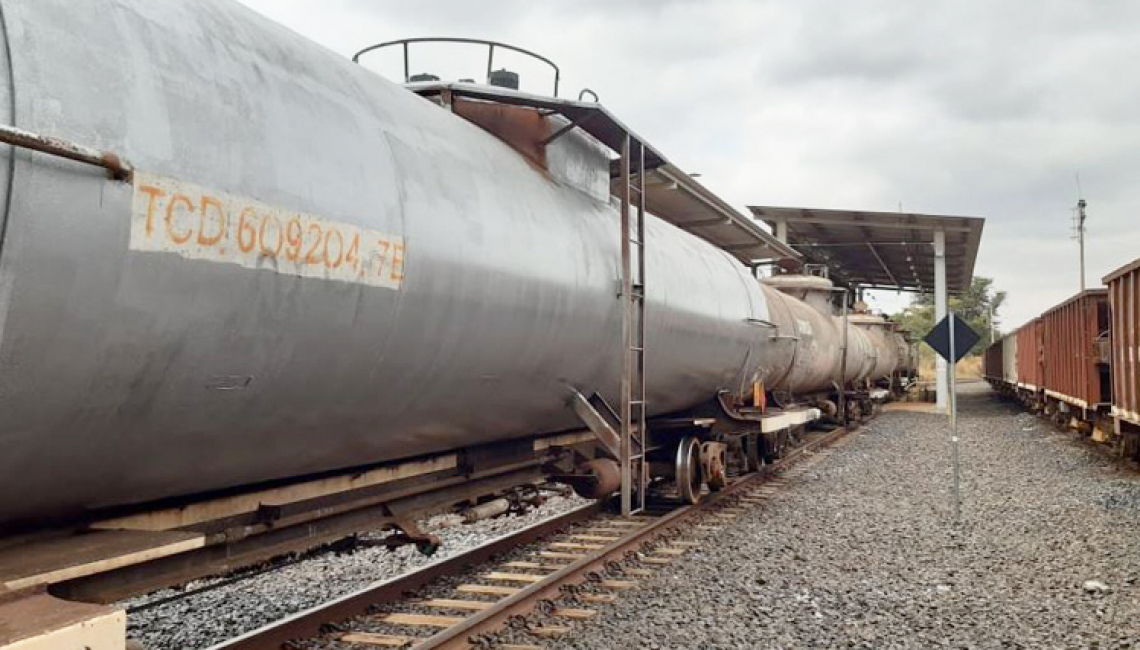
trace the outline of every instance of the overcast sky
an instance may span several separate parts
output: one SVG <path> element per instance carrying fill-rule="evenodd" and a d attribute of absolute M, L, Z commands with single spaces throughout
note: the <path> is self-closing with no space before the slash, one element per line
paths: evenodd
<path fill-rule="evenodd" d="M 943 2 L 790 0 L 783 2 L 738 1 L 580 0 L 572 2 L 429 0 L 242 0 L 256 10 L 346 56 L 373 42 L 416 36 L 463 36 L 505 41 L 546 55 L 563 69 L 563 97 L 589 86 L 618 116 L 686 171 L 701 173 L 703 182 L 742 209 L 747 204 L 890 210 L 982 216 L 987 218 L 976 270 L 1009 293 L 1002 329 L 1011 329 L 1078 290 L 1078 247 L 1071 237 L 1078 171 L 1089 206 L 1087 249 L 1089 285 L 1098 286 L 1102 275 L 1140 256 L 1140 80 L 1140 3 L 1127 1 L 957 0 Z M 451 51 L 450 67 L 437 58 L 413 61 L 413 71 L 431 71 L 445 78 L 484 76 L 483 53 Z M 539 69 L 502 60 L 524 75 L 524 89 L 548 92 L 550 80 Z M 396 58 L 379 57 L 369 64 L 397 81 L 402 71 Z M 879 299 L 888 311 L 898 302 Z"/>

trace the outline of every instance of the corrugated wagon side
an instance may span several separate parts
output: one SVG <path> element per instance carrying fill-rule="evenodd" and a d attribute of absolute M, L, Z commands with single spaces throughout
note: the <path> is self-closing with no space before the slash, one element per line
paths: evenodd
<path fill-rule="evenodd" d="M 1111 390 L 1108 361 L 1105 346 L 1109 324 L 1107 290 L 1098 288 L 1084 291 L 1045 312 L 1037 321 L 1041 351 L 1041 386 L 1043 394 L 1045 414 L 1053 418 L 1059 426 L 1071 425 L 1086 432 L 1097 431 L 1097 437 L 1103 440 L 1106 427 L 1096 425 L 1107 422 L 1107 413 Z"/>
<path fill-rule="evenodd" d="M 1028 406 L 1033 407 L 1040 406 L 1040 394 L 1043 381 L 1041 334 L 1040 318 L 1028 322 L 1017 331 L 1015 337 L 1017 349 L 1015 366 L 1017 377 L 1016 385 L 1019 393 Z"/>
<path fill-rule="evenodd" d="M 1140 360 L 1137 355 L 1140 344 L 1140 259 L 1111 272 L 1103 280 L 1108 288 L 1108 296 L 1111 315 L 1111 363 L 1112 385 L 1111 416 L 1114 421 L 1115 433 L 1123 438 L 1122 452 L 1134 456 L 1140 455 L 1140 379 Z"/>

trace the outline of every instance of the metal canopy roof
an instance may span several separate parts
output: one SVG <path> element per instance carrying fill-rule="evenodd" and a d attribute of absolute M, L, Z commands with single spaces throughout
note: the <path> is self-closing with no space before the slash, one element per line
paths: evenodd
<path fill-rule="evenodd" d="M 760 206 L 749 206 L 752 213 L 775 230 L 779 221 L 787 222 L 788 242 L 810 262 L 829 265 L 833 279 L 852 286 L 913 291 L 934 291 L 934 258 L 932 245 L 935 229 L 945 231 L 947 282 L 949 292 L 957 294 L 970 286 L 985 218 L 974 217 Z"/>
<path fill-rule="evenodd" d="M 632 131 L 600 104 L 535 95 L 501 87 L 469 83 L 445 83 L 432 81 L 405 84 L 407 88 L 423 96 L 449 95 L 517 106 L 524 106 L 562 115 L 571 122 L 567 128 L 578 128 L 588 133 L 615 153 L 620 153 L 627 133 L 633 140 L 643 143 L 645 150 L 646 184 L 646 209 L 656 216 L 707 241 L 729 253 L 747 265 L 763 260 L 782 259 L 801 259 L 800 253 L 761 228 L 753 219 L 737 210 L 692 177 L 672 164 L 659 152 Z M 611 191 L 616 193 L 621 183 L 615 170 L 611 168 Z"/>

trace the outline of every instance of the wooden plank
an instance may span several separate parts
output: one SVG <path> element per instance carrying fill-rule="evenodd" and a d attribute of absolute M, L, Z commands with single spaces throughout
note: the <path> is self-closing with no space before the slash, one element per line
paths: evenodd
<path fill-rule="evenodd" d="M 588 620 L 597 614 L 597 611 L 592 609 L 568 608 L 556 608 L 553 612 L 553 617 L 566 618 L 572 620 Z"/>
<path fill-rule="evenodd" d="M 429 615 L 406 613 L 391 613 L 380 617 L 382 621 L 389 624 L 434 627 L 445 628 L 453 626 L 463 621 L 463 617 Z"/>
<path fill-rule="evenodd" d="M 665 565 L 669 564 L 673 561 L 672 558 L 647 556 L 639 559 L 640 562 L 648 564 L 657 565 Z"/>
<path fill-rule="evenodd" d="M 637 581 L 629 580 L 617 580 L 610 579 L 606 580 L 602 580 L 599 584 L 604 588 L 621 590 L 634 588 L 638 585 Z"/>
<path fill-rule="evenodd" d="M 345 643 L 366 645 L 380 647 L 402 647 L 409 643 L 412 639 L 408 637 L 404 637 L 392 635 L 359 632 L 345 634 L 339 637 L 339 641 Z"/>
<path fill-rule="evenodd" d="M 572 632 L 573 628 L 569 626 L 551 625 L 538 625 L 528 629 L 531 634 L 542 637 L 558 637 Z"/>
<path fill-rule="evenodd" d="M 576 597 L 584 602 L 591 603 L 609 604 L 616 601 L 616 596 L 612 594 L 581 594 Z"/>
<path fill-rule="evenodd" d="M 660 547 L 656 549 L 655 553 L 664 555 L 677 556 L 683 555 L 689 550 L 684 548 Z"/>
<path fill-rule="evenodd" d="M 510 596 L 522 590 L 520 588 L 492 585 L 464 584 L 456 587 L 456 591 L 467 593 L 487 595 Z"/>
<path fill-rule="evenodd" d="M 607 520 L 606 525 L 614 526 L 633 527 L 641 527 L 646 524 L 643 522 L 639 522 L 623 520 Z"/>
<path fill-rule="evenodd" d="M 548 577 L 543 575 L 500 572 L 490 572 L 482 576 L 486 579 L 530 583 L 540 582 Z"/>
<path fill-rule="evenodd" d="M 47 539 L 39 539 L 6 547 L 0 550 L 0 591 L 6 590 L 15 591 L 70 580 L 175 555 L 205 547 L 205 537 L 201 532 L 167 531 L 100 530 L 84 534 Z"/>
<path fill-rule="evenodd" d="M 494 602 L 470 600 L 433 598 L 415 604 L 423 606 L 445 609 L 455 609 L 475 611 L 481 611 L 489 608 L 493 606 Z"/>
<path fill-rule="evenodd" d="M 590 534 L 574 534 L 569 536 L 573 539 L 576 539 L 588 541 L 595 541 L 610 542 L 619 540 L 621 536 L 610 536 Z"/>
<path fill-rule="evenodd" d="M 700 546 L 703 544 L 701 542 L 685 540 L 674 540 L 669 542 L 670 545 L 674 546 L 689 547 L 693 547 Z"/>
<path fill-rule="evenodd" d="M 624 573 L 632 576 L 641 577 L 650 577 L 655 574 L 651 569 L 637 568 L 626 568 L 622 570 Z"/>
<path fill-rule="evenodd" d="M 553 542 L 548 545 L 553 548 L 558 548 L 574 550 L 599 550 L 605 547 L 599 544 L 580 543 L 568 542 Z"/>

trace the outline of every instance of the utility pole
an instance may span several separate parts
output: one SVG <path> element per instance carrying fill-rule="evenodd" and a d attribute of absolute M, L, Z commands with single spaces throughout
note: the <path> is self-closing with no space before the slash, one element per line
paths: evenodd
<path fill-rule="evenodd" d="M 1078 192 L 1077 212 L 1076 219 L 1076 237 L 1078 241 L 1080 261 L 1080 291 L 1082 292 L 1086 290 L 1085 269 L 1085 250 L 1084 241 L 1085 231 L 1086 209 L 1087 203 L 1084 199 L 1080 181 L 1079 172 L 1076 175 L 1076 181 Z"/>
<path fill-rule="evenodd" d="M 992 302 L 989 302 L 988 309 L 989 339 L 990 346 L 996 341 L 996 331 L 994 323 L 994 315 Z"/>
<path fill-rule="evenodd" d="M 1079 247 L 1080 261 L 1080 289 L 1083 293 L 1086 287 L 1085 275 L 1085 243 L 1084 239 L 1085 233 L 1085 229 L 1086 209 L 1087 203 L 1083 198 L 1079 198 L 1077 205 L 1078 213 L 1077 235 Z"/>

